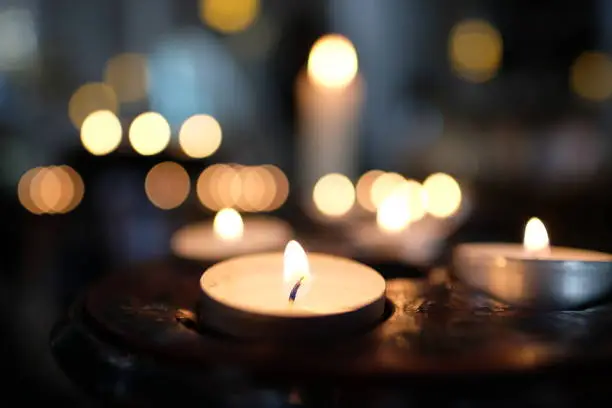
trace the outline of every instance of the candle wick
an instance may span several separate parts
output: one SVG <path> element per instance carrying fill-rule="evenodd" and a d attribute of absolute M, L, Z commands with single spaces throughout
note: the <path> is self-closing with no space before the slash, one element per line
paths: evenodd
<path fill-rule="evenodd" d="M 296 283 L 293 287 L 289 295 L 289 303 L 291 303 L 291 304 L 295 301 L 297 294 L 298 291 L 304 279 L 303 275 Z"/>

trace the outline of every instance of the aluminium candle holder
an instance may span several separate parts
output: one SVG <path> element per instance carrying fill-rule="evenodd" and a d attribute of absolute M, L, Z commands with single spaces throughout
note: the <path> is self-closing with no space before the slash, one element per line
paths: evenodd
<path fill-rule="evenodd" d="M 612 306 L 605 304 L 580 312 L 536 312 L 515 308 L 473 292 L 459 282 L 446 282 L 430 285 L 426 279 L 394 279 L 387 282 L 387 312 L 378 325 L 362 332 L 317 342 L 283 342 L 253 341 L 227 336 L 198 325 L 196 307 L 200 291 L 198 283 L 202 270 L 193 266 L 164 261 L 142 265 L 110 275 L 93 286 L 75 303 L 66 319 L 58 324 L 51 335 L 51 348 L 60 367 L 76 383 L 93 395 L 120 403 L 146 403 L 157 406 L 182 400 L 215 406 L 267 406 L 248 403 L 250 398 L 287 398 L 297 389 L 303 400 L 311 398 L 312 406 L 383 406 L 391 397 L 405 402 L 478 398 L 507 401 L 520 395 L 532 398 L 534 384 L 555 388 L 555 392 L 568 392 L 581 384 L 591 390 L 602 372 L 608 373 L 612 358 Z M 236 405 L 237 396 L 244 397 L 245 405 Z"/>
<path fill-rule="evenodd" d="M 577 259 L 564 260 L 560 259 L 516 258 L 500 256 L 479 256 L 474 249 L 500 247 L 505 244 L 463 244 L 456 247 L 453 252 L 453 272 L 460 281 L 490 296 L 517 307 L 544 310 L 572 310 L 585 308 L 599 301 L 612 291 L 612 259 L 606 254 L 601 254 L 601 260 Z M 557 248 L 569 252 L 577 252 L 580 250 Z M 593 254 L 599 253 L 588 251 Z"/>

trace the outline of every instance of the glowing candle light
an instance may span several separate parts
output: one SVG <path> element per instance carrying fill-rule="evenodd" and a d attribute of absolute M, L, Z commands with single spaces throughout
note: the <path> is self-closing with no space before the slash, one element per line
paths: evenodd
<path fill-rule="evenodd" d="M 531 218 L 526 225 L 522 244 L 498 243 L 471 243 L 459 245 L 455 250 L 453 256 L 453 268 L 458 278 L 470 285 L 508 303 L 523 307 L 552 309 L 575 308 L 589 303 L 603 296 L 612 286 L 612 254 L 580 249 L 550 246 L 548 234 L 543 222 L 537 218 Z"/>
<path fill-rule="evenodd" d="M 300 193 L 307 209 L 311 205 L 310 196 L 315 183 L 324 175 L 332 173 L 341 173 L 353 180 L 357 175 L 357 125 L 360 109 L 363 99 L 363 81 L 358 72 L 358 60 L 356 51 L 352 43 L 345 37 L 335 34 L 322 36 L 313 46 L 308 61 L 307 69 L 299 74 L 296 84 L 296 90 L 299 120 L 300 184 L 304 190 Z"/>
<path fill-rule="evenodd" d="M 217 264 L 205 271 L 200 280 L 202 290 L 199 315 L 201 324 L 240 337 L 270 337 L 274 338 L 293 337 L 328 337 L 366 327 L 380 319 L 384 311 L 385 282 L 381 275 L 369 267 L 351 260 L 324 254 L 311 253 L 307 254 L 298 242 L 290 241 L 283 252 L 278 252 L 237 257 Z"/>
<path fill-rule="evenodd" d="M 174 253 L 183 258 L 211 262 L 226 259 L 234 256 L 276 250 L 283 247 L 286 242 L 290 239 L 293 233 L 289 225 L 280 219 L 268 216 L 253 215 L 243 219 L 239 212 L 231 208 L 224 208 L 217 213 L 212 222 L 206 221 L 187 225 L 178 230 L 171 239 L 171 246 Z"/>

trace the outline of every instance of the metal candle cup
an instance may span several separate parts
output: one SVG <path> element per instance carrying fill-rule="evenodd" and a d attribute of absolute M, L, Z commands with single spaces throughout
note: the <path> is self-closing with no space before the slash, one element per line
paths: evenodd
<path fill-rule="evenodd" d="M 206 327 L 240 338 L 279 340 L 290 338 L 300 339 L 327 338 L 357 332 L 373 326 L 382 319 L 385 307 L 385 281 L 379 273 L 363 264 L 347 259 L 329 255 L 312 253 L 307 256 L 296 241 L 290 241 L 284 253 L 269 253 L 237 257 L 217 264 L 205 271 L 200 280 L 201 292 L 198 313 L 199 326 Z"/>
<path fill-rule="evenodd" d="M 215 218 L 214 222 L 206 221 L 185 226 L 174 233 L 171 242 L 173 253 L 182 258 L 191 260 L 213 262 L 237 256 L 267 251 L 280 250 L 293 235 L 291 227 L 283 221 L 274 217 L 258 215 L 245 217 L 244 222 L 242 218 L 235 210 L 227 209 L 219 212 Z"/>
<path fill-rule="evenodd" d="M 564 247 L 548 247 L 548 239 L 546 235 L 546 245 L 533 252 L 526 248 L 531 238 L 526 235 L 524 245 L 497 243 L 474 243 L 458 245 L 453 254 L 453 271 L 456 277 L 464 283 L 506 303 L 517 307 L 554 310 L 577 309 L 599 300 L 612 290 L 612 254 Z"/>

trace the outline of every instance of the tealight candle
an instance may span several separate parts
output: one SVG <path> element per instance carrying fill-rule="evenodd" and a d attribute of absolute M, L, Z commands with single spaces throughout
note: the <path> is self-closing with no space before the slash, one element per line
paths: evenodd
<path fill-rule="evenodd" d="M 453 268 L 457 277 L 469 285 L 512 305 L 533 308 L 556 309 L 571 309 L 583 306 L 599 299 L 612 288 L 612 254 L 572 248 L 551 247 L 545 226 L 538 218 L 531 218 L 526 226 L 523 245 L 502 243 L 472 243 L 459 245 L 455 250 L 453 256 Z"/>
<path fill-rule="evenodd" d="M 174 253 L 180 257 L 188 259 L 204 261 L 217 261 L 240 255 L 281 249 L 292 236 L 292 231 L 288 224 L 276 218 L 265 216 L 252 216 L 243 220 L 241 216 L 236 210 L 227 208 L 219 211 L 212 222 L 205 222 L 188 225 L 178 230 L 172 237 L 171 246 Z"/>
<path fill-rule="evenodd" d="M 200 282 L 202 292 L 199 310 L 199 322 L 202 327 L 208 327 L 237 337 L 278 339 L 290 337 L 307 338 L 332 337 L 365 329 L 374 325 L 383 317 L 385 305 L 385 281 L 378 272 L 353 260 L 317 253 L 306 254 L 302 247 L 295 241 L 289 241 L 284 252 L 249 255 L 227 260 L 212 266 L 203 273 Z"/>
<path fill-rule="evenodd" d="M 442 240 L 450 233 L 450 228 L 447 222 L 426 216 L 419 197 L 413 197 L 420 193 L 412 184 L 406 183 L 385 198 L 378 207 L 375 220 L 366 220 L 360 223 L 356 223 L 349 231 L 350 238 L 357 249 L 363 252 L 369 257 L 374 257 L 398 260 L 404 260 L 414 264 L 426 264 L 438 253 Z"/>

